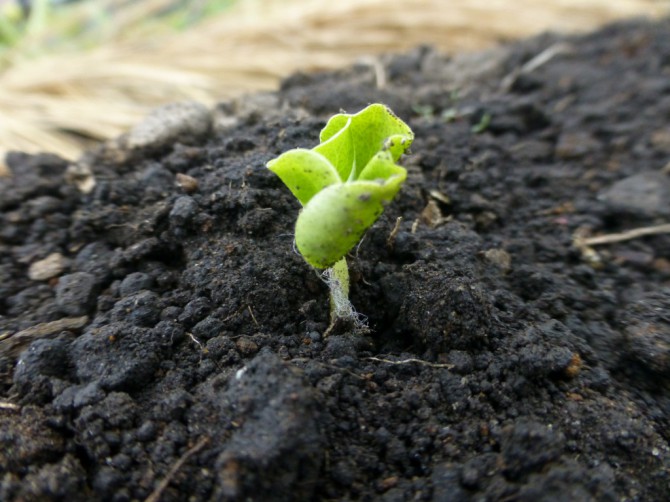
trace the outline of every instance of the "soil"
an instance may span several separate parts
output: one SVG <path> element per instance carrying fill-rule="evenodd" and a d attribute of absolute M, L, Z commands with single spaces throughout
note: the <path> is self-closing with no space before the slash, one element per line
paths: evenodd
<path fill-rule="evenodd" d="M 76 165 L 52 155 L 10 154 L 7 160 L 14 176 L 0 180 L 0 500 L 10 501 L 55 500 L 209 500 L 666 501 L 670 488 L 670 235 L 661 233 L 590 247 L 574 236 L 609 234 L 666 223 L 670 217 L 670 21 L 622 23 L 576 39 L 547 35 L 479 54 L 449 58 L 426 48 L 335 73 L 293 76 L 276 92 L 223 103 L 212 112 L 191 103 L 159 111 L 129 134 L 85 155 Z M 289 148 L 314 146 L 328 117 L 342 109 L 352 113 L 372 102 L 384 102 L 412 126 L 417 140 L 403 162 L 410 172 L 405 187 L 350 257 L 353 305 L 368 318 L 369 334 L 340 329 L 328 337 L 327 287 L 292 249 L 292 229 L 300 206 L 264 163 Z"/>

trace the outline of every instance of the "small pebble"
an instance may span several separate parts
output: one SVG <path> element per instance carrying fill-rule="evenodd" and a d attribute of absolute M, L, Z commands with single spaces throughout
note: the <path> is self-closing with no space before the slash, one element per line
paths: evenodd
<path fill-rule="evenodd" d="M 126 276 L 121 283 L 119 291 L 122 297 L 125 297 L 143 290 L 150 289 L 153 284 L 153 279 L 148 274 L 140 272 L 135 272 Z"/>
<path fill-rule="evenodd" d="M 670 214 L 670 177 L 659 172 L 643 172 L 620 180 L 599 194 L 598 198 L 607 204 L 610 210 L 616 213 L 624 213 L 644 217 L 666 216 Z"/>
<path fill-rule="evenodd" d="M 179 227 L 185 225 L 190 221 L 197 212 L 198 206 L 193 198 L 185 195 L 180 197 L 176 200 L 172 209 L 169 215 L 169 220 L 172 227 Z"/>
<path fill-rule="evenodd" d="M 177 173 L 176 177 L 177 185 L 185 192 L 190 194 L 198 190 L 198 185 L 199 187 L 198 181 L 194 178 L 188 175 L 181 173 Z"/>
<path fill-rule="evenodd" d="M 497 267 L 504 272 L 508 272 L 511 268 L 511 256 L 503 249 L 497 249 L 493 248 L 495 249 L 490 249 L 484 252 L 484 256 L 486 260 Z"/>
<path fill-rule="evenodd" d="M 143 121 L 138 124 L 128 133 L 127 142 L 128 147 L 133 150 L 156 149 L 164 148 L 170 144 L 178 141 L 184 143 L 202 137 L 210 130 L 212 120 L 208 107 L 196 102 L 179 102 L 169 104 L 158 108 L 151 112 Z"/>
<path fill-rule="evenodd" d="M 250 338 L 246 336 L 242 336 L 235 343 L 237 348 L 242 355 L 248 356 L 253 354 L 257 352 L 259 348 L 257 343 Z"/>
<path fill-rule="evenodd" d="M 64 271 L 68 264 L 68 260 L 60 253 L 53 253 L 43 259 L 33 263 L 29 268 L 28 275 L 31 280 L 40 281 L 44 281 L 60 275 Z"/>
<path fill-rule="evenodd" d="M 670 127 L 658 130 L 653 133 L 651 137 L 651 143 L 654 148 L 663 153 L 668 154 L 670 153 Z"/>
<path fill-rule="evenodd" d="M 561 159 L 572 159 L 581 158 L 599 151 L 601 147 L 600 142 L 589 134 L 585 133 L 569 132 L 561 135 L 558 140 L 555 150 L 556 156 Z"/>
<path fill-rule="evenodd" d="M 89 308 L 93 305 L 97 293 L 96 280 L 92 274 L 84 272 L 77 272 L 60 277 L 56 290 L 56 302 L 61 311 L 70 315 L 81 315 L 87 312 Z"/>

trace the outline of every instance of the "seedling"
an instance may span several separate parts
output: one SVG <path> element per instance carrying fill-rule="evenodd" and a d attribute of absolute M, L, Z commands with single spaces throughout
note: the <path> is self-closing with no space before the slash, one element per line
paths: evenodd
<path fill-rule="evenodd" d="M 367 230 L 381 215 L 385 206 L 396 196 L 407 176 L 406 169 L 395 163 L 412 143 L 414 135 L 410 128 L 383 104 L 373 104 L 356 114 L 337 114 L 330 119 L 320 134 L 320 144 L 312 149 L 293 149 L 268 162 L 267 167 L 279 177 L 303 206 L 296 223 L 295 232 L 296 247 L 308 264 L 317 269 L 325 269 L 324 276 L 330 288 L 331 312 L 331 328 L 340 320 L 360 322 L 349 300 L 349 277 L 346 254 L 354 248 Z"/>

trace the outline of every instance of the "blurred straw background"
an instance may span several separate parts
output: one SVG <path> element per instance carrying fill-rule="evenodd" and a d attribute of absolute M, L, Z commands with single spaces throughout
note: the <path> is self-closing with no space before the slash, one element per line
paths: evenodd
<path fill-rule="evenodd" d="M 670 13 L 670 0 L 415 0 L 198 0 L 190 2 L 175 0 L 91 0 L 49 7 L 49 0 L 33 0 L 30 14 L 20 13 L 16 2 L 0 0 L 0 159 L 10 150 L 56 152 L 68 158 L 76 158 L 85 145 L 119 135 L 141 119 L 150 108 L 175 100 L 194 99 L 208 104 L 245 93 L 276 88 L 280 79 L 298 70 L 311 71 L 343 67 L 361 58 L 384 52 L 400 52 L 421 44 L 430 44 L 450 53 L 483 49 L 503 41 L 524 37 L 548 30 L 570 33 L 591 30 L 613 20 L 634 17 L 663 17 Z M 7 172 L 0 161 L 0 175 Z"/>

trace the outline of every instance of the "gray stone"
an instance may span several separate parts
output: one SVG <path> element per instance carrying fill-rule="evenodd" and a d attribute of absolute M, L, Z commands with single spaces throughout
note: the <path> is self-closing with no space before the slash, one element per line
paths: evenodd
<path fill-rule="evenodd" d="M 26 385 L 37 378 L 40 375 L 62 378 L 67 375 L 69 362 L 67 351 L 67 344 L 61 340 L 45 339 L 38 339 L 30 345 L 30 347 L 22 353 L 16 365 L 13 377 L 14 383 L 20 386 Z"/>
<path fill-rule="evenodd" d="M 177 198 L 169 215 L 169 220 L 172 227 L 180 227 L 189 222 L 197 212 L 198 206 L 195 200 L 191 196 L 184 195 Z"/>
<path fill-rule="evenodd" d="M 612 213 L 621 213 L 644 217 L 670 216 L 670 177 L 658 172 L 647 172 L 638 174 L 622 179 L 600 193 L 598 198 L 606 203 Z"/>
<path fill-rule="evenodd" d="M 209 132 L 212 124 L 212 120 L 209 109 L 205 106 L 196 102 L 179 102 L 169 104 L 158 108 L 153 111 L 141 122 L 134 127 L 128 134 L 126 142 L 128 147 L 133 150 L 159 149 L 175 142 L 187 143 L 203 136 Z"/>
<path fill-rule="evenodd" d="M 86 272 L 75 272 L 75 273 L 62 276 L 56 288 L 56 302 L 61 311 L 70 315 L 81 315 L 85 313 L 94 305 L 97 292 L 97 284 L 95 276 Z"/>
<path fill-rule="evenodd" d="M 120 288 L 120 293 L 122 297 L 125 297 L 143 290 L 149 289 L 153 286 L 153 281 L 152 277 L 145 273 L 141 272 L 135 272 L 126 276 L 121 283 Z"/>

